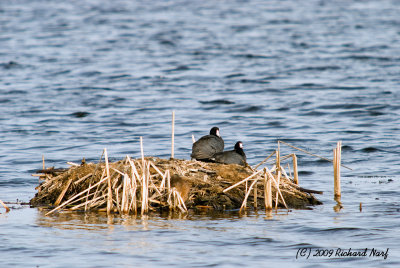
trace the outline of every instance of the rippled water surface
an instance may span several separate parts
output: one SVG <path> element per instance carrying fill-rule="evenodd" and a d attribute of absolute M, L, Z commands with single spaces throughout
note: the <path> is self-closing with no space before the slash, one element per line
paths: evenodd
<path fill-rule="evenodd" d="M 7 202 L 28 201 L 34 196 L 38 180 L 30 174 L 40 167 L 43 154 L 48 166 L 65 167 L 67 161 L 97 161 L 106 146 L 113 160 L 127 156 L 139 157 L 139 137 L 143 136 L 145 154 L 168 158 L 170 153 L 171 111 L 176 112 L 175 157 L 188 159 L 191 151 L 191 135 L 203 136 L 215 125 L 219 126 L 227 148 L 232 147 L 237 140 L 243 141 L 249 164 L 255 165 L 276 148 L 276 141 L 280 139 L 324 157 L 332 158 L 332 149 L 339 139 L 343 142 L 342 161 L 354 170 L 342 169 L 342 210 L 334 212 L 332 165 L 299 152 L 300 185 L 325 192 L 318 198 L 325 203 L 311 210 L 278 211 L 267 217 L 263 212 L 240 215 L 236 212 L 180 215 L 152 215 L 146 218 L 116 217 L 95 214 L 63 213 L 46 216 L 41 210 L 13 204 L 10 214 L 0 210 L 0 256 L 5 267 L 218 266 L 277 266 L 298 267 L 343 266 L 396 267 L 400 265 L 400 198 L 400 137 L 400 6 L 398 1 L 164 1 L 44 1 L 0 1 L 0 199 Z M 389 250 L 387 259 L 380 257 L 300 257 L 296 254 L 302 247 L 330 249 L 344 248 Z M 282 153 L 296 152 L 282 144 Z"/>

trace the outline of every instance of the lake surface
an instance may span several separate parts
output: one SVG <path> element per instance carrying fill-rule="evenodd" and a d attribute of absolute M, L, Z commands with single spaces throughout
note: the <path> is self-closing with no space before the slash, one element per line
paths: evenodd
<path fill-rule="evenodd" d="M 125 217 L 65 212 L 48 216 L 39 209 L 13 204 L 9 214 L 0 208 L 0 256 L 3 267 L 200 267 L 209 266 L 236 267 L 275 267 L 283 264 L 287 267 L 398 267 L 400 263 L 400 36 L 400 6 L 398 1 L 174 1 L 36 1 L 18 0 L 0 2 L 0 199 L 7 202 L 28 201 L 34 196 L 38 179 L 30 175 L 42 167 L 42 154 L 48 166 L 67 167 L 66 161 L 80 162 L 83 157 L 88 161 L 98 161 L 104 147 L 115 161 L 127 156 L 140 157 L 139 136 L 143 137 L 145 155 L 169 158 L 171 148 L 171 112 L 175 109 L 175 158 L 189 159 L 193 135 L 198 138 L 208 133 L 212 126 L 219 126 L 228 150 L 239 140 L 243 141 L 249 164 L 255 165 L 276 148 L 278 139 L 330 159 L 337 141 L 343 141 L 342 162 L 354 170 L 342 169 L 342 209 L 335 212 L 333 196 L 333 168 L 330 163 L 281 145 L 282 154 L 298 153 L 300 186 L 325 192 L 317 196 L 324 204 L 309 210 L 280 210 L 269 215 L 261 211 L 240 215 L 236 210 L 220 213 L 198 213 Z M 337 256 L 338 251 L 351 249 L 353 253 L 367 249 L 368 256 Z M 335 251 L 331 256 L 313 256 L 318 249 Z M 387 258 L 375 254 L 387 251 Z"/>

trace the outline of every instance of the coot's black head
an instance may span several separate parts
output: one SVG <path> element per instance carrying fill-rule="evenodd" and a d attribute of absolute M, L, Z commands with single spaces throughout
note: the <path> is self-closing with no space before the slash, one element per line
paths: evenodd
<path fill-rule="evenodd" d="M 210 131 L 210 135 L 214 135 L 215 136 L 220 137 L 220 135 L 219 128 L 217 127 L 213 127 Z"/>
<path fill-rule="evenodd" d="M 234 148 L 236 152 L 242 155 L 244 155 L 243 147 L 243 143 L 240 141 L 236 142 L 236 143 Z"/>
<path fill-rule="evenodd" d="M 239 142 L 236 142 L 234 149 L 235 147 L 235 150 L 241 150 L 239 149 L 243 150 L 243 145 L 241 141 L 237 141 Z"/>

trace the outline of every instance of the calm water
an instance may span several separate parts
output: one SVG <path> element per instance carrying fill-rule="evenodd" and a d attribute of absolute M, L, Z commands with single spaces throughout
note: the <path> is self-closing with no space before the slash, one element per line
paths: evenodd
<path fill-rule="evenodd" d="M 191 135 L 202 136 L 214 125 L 219 126 L 228 150 L 238 140 L 243 141 L 249 164 L 256 164 L 276 148 L 276 141 L 280 139 L 325 157 L 332 158 L 332 150 L 338 140 L 343 142 L 342 160 L 354 170 L 342 169 L 342 211 L 334 212 L 333 189 L 333 169 L 330 163 L 299 153 L 300 185 L 325 192 L 319 197 L 325 204 L 310 210 L 279 211 L 270 217 L 261 212 L 239 216 L 235 211 L 220 214 L 154 215 L 145 218 L 113 217 L 95 214 L 63 213 L 46 216 L 38 209 L 15 205 L 9 214 L 0 209 L 0 255 L 4 267 L 41 267 L 242 266 L 329 267 L 338 266 L 387 267 L 400 265 L 400 137 L 400 1 L 151 1 L 45 1 L 0 1 L 0 199 L 7 202 L 28 201 L 34 196 L 38 180 L 29 175 L 42 166 L 41 157 L 45 156 L 47 166 L 65 167 L 67 161 L 79 162 L 82 157 L 96 162 L 105 146 L 114 160 L 127 156 L 139 157 L 139 137 L 143 136 L 145 154 L 169 158 L 171 110 L 176 111 L 175 157 L 188 159 L 191 148 Z M 388 250 L 388 257 L 302 257 L 297 254 L 303 247 L 327 249 Z M 282 145 L 283 154 L 295 151 Z"/>

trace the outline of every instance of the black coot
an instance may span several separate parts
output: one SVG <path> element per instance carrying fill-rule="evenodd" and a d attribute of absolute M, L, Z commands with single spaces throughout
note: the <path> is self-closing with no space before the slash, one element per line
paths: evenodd
<path fill-rule="evenodd" d="M 229 164 L 236 164 L 246 166 L 246 156 L 243 150 L 243 145 L 241 141 L 238 141 L 235 145 L 234 150 L 217 153 L 214 157 L 216 162 L 220 163 Z"/>
<path fill-rule="evenodd" d="M 193 143 L 191 156 L 193 159 L 205 161 L 210 161 L 216 153 L 222 152 L 224 148 L 224 142 L 219 133 L 219 129 L 218 127 L 214 127 L 210 130 L 210 134 L 202 137 L 197 141 Z"/>

